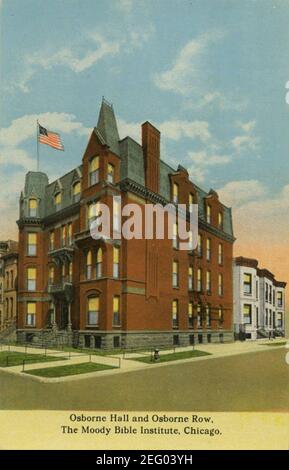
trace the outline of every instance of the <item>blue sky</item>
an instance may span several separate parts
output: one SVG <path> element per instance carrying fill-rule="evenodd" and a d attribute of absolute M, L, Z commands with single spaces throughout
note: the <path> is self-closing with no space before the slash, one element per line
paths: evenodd
<path fill-rule="evenodd" d="M 1 238 L 13 233 L 17 216 L 17 195 L 22 185 L 25 172 L 35 168 L 36 154 L 35 124 L 38 117 L 42 125 L 60 132 L 66 149 L 63 154 L 41 145 L 41 168 L 53 179 L 79 164 L 86 145 L 89 131 L 96 123 L 102 95 L 113 103 L 118 118 L 121 137 L 129 134 L 138 140 L 140 123 L 151 120 L 162 131 L 162 158 L 175 165 L 181 163 L 189 169 L 192 179 L 206 189 L 213 187 L 218 190 L 224 202 L 234 207 L 236 216 L 235 228 L 243 238 L 241 226 L 254 224 L 254 231 L 247 231 L 247 237 L 260 236 L 267 223 L 268 211 L 279 226 L 280 238 L 289 232 L 283 218 L 288 217 L 289 173 L 289 106 L 285 101 L 285 85 L 289 79 L 288 55 L 289 35 L 289 0 L 0 0 L 1 18 L 1 68 L 0 177 L 0 209 L 7 219 Z M 271 230 L 263 242 L 275 240 L 276 234 Z"/>

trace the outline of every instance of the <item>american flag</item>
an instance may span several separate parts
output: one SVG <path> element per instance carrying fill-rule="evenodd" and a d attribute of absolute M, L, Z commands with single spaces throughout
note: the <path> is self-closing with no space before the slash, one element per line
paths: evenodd
<path fill-rule="evenodd" d="M 38 125 L 38 141 L 43 144 L 49 145 L 55 149 L 64 151 L 64 147 L 61 141 L 60 135 L 57 133 L 49 131 L 45 128 L 39 124 Z"/>

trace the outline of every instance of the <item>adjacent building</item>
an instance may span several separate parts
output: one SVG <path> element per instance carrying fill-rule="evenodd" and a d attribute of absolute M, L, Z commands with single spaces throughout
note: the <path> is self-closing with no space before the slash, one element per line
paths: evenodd
<path fill-rule="evenodd" d="M 233 340 L 233 321 L 232 251 L 234 242 L 231 209 L 223 205 L 215 191 L 206 192 L 191 181 L 186 169 L 181 166 L 173 168 L 160 158 L 160 133 L 149 121 L 142 124 L 142 145 L 129 137 L 120 140 L 113 106 L 103 99 L 97 125 L 92 131 L 80 165 L 57 180 L 49 183 L 47 175 L 41 172 L 30 172 L 26 175 L 25 186 L 20 198 L 19 235 L 19 286 L 17 335 L 19 341 L 44 341 L 52 343 L 64 342 L 87 347 L 98 348 L 185 345 L 196 343 Z M 90 234 L 90 223 L 95 220 L 99 201 L 108 204 L 114 217 L 128 203 L 138 204 L 143 214 L 147 203 L 165 205 L 169 202 L 186 204 L 188 208 L 187 217 L 192 203 L 198 203 L 199 213 L 199 237 L 197 250 L 179 250 L 178 226 L 174 227 L 174 239 L 138 239 L 126 240 L 123 236 L 94 240 Z M 121 196 L 121 206 L 114 205 L 114 196 Z M 120 231 L 111 220 L 113 230 Z"/>
<path fill-rule="evenodd" d="M 8 240 L 6 241 L 0 241 L 0 331 L 7 330 L 7 329 L 16 325 L 17 311 L 17 285 L 18 263 L 18 243 L 12 240 Z"/>
<path fill-rule="evenodd" d="M 241 339 L 250 339 L 255 340 L 259 338 L 268 337 L 285 336 L 285 291 L 286 283 L 281 281 L 277 281 L 272 273 L 266 269 L 259 269 L 257 260 L 243 257 L 238 257 L 234 259 L 233 269 L 234 299 L 234 329 L 236 338 Z"/>

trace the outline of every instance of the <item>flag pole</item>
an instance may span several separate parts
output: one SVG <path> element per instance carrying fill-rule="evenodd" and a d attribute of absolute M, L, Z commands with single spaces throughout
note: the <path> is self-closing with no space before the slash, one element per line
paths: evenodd
<path fill-rule="evenodd" d="M 39 134 L 39 123 L 37 118 L 37 130 L 36 134 L 37 140 L 37 173 L 39 170 L 39 138 L 38 140 Z"/>

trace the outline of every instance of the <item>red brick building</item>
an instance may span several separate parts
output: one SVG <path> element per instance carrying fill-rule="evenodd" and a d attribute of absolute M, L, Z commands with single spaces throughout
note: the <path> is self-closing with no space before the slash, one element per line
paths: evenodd
<path fill-rule="evenodd" d="M 233 340 L 232 323 L 232 261 L 233 235 L 231 210 L 222 204 L 213 190 L 207 193 L 190 181 L 187 171 L 180 166 L 175 170 L 160 159 L 160 132 L 147 121 L 142 126 L 142 146 L 129 137 L 120 141 L 113 107 L 103 100 L 97 126 L 93 129 L 80 166 L 52 183 L 48 182 L 47 174 L 32 171 L 26 175 L 25 186 L 20 198 L 19 245 L 18 341 L 46 341 L 54 344 L 60 341 L 96 348 L 155 346 L 159 347 L 171 344 L 189 345 L 194 342 L 229 341 Z M 113 196 L 121 196 L 121 204 L 137 203 L 143 211 L 147 203 L 165 205 L 169 202 L 188 204 L 193 202 L 199 205 L 199 247 L 193 251 L 178 250 L 178 240 L 136 239 L 105 239 L 95 240 L 90 236 L 89 225 L 94 218 L 97 202 L 101 201 L 113 208 Z"/>

